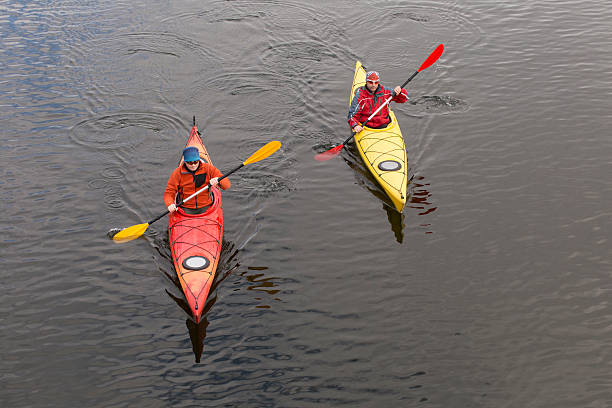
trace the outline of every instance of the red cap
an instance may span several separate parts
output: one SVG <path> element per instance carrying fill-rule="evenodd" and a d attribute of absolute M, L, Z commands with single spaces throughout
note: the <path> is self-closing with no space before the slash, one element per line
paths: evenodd
<path fill-rule="evenodd" d="M 369 71 L 368 73 L 367 71 L 366 77 L 367 81 L 378 82 L 379 82 L 380 78 L 379 73 L 375 71 Z"/>

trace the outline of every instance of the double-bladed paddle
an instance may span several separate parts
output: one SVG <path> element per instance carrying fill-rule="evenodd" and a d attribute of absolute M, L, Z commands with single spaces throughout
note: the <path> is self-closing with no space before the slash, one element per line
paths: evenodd
<path fill-rule="evenodd" d="M 438 60 L 444 49 L 443 44 L 439 44 L 436 48 L 423 63 L 418 70 L 413 73 L 401 86 L 400 88 L 404 88 L 417 74 L 430 66 Z M 314 156 L 315 160 L 320 161 L 326 161 L 338 155 L 348 142 L 354 137 L 356 133 L 352 133 L 350 137 L 346 139 L 343 143 L 328 150 Z M 385 106 L 390 102 L 393 97 L 389 97 L 361 126 L 363 127 Z"/>
<path fill-rule="evenodd" d="M 129 241 L 140 237 L 147 229 L 149 225 L 157 221 L 169 213 L 169 210 L 166 211 L 146 223 L 136 225 L 125 228 L 113 235 L 113 240 L 120 242 Z M 219 178 L 220 181 L 245 166 L 245 165 L 254 163 L 264 159 L 276 152 L 281 146 L 281 142 L 277 141 L 271 141 L 259 149 L 240 165 L 226 173 L 226 174 Z M 183 200 L 176 204 L 177 207 L 190 200 L 199 194 L 207 190 L 211 186 L 208 184 L 202 188 Z"/>

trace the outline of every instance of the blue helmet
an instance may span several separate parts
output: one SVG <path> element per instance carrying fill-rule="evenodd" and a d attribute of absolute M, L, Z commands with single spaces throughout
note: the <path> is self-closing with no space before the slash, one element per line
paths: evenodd
<path fill-rule="evenodd" d="M 196 146 L 191 146 L 186 148 L 183 151 L 183 157 L 185 162 L 189 162 L 198 161 L 200 160 L 199 152 Z"/>

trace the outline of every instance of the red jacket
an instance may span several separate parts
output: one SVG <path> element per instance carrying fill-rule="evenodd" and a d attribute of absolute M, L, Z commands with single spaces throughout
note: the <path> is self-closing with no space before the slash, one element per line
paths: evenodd
<path fill-rule="evenodd" d="M 352 130 L 358 124 L 363 124 L 376 110 L 380 105 L 384 104 L 386 100 L 392 97 L 392 101 L 399 103 L 407 102 L 408 96 L 407 90 L 402 88 L 400 95 L 394 96 L 394 91 L 379 85 L 375 92 L 371 93 L 365 86 L 357 89 L 350 105 L 348 116 L 348 123 Z M 377 128 L 383 127 L 390 122 L 388 103 L 367 123 L 366 127 Z"/>
<path fill-rule="evenodd" d="M 188 197 L 209 182 L 212 177 L 221 177 L 222 173 L 217 168 L 210 164 L 201 161 L 199 166 L 195 172 L 190 172 L 183 163 L 172 172 L 168 181 L 164 196 L 164 202 L 166 207 Z M 201 193 L 182 205 L 184 207 L 194 209 L 210 205 L 212 202 L 209 190 Z M 219 182 L 219 186 L 225 190 L 231 187 L 231 183 L 227 177 Z"/>

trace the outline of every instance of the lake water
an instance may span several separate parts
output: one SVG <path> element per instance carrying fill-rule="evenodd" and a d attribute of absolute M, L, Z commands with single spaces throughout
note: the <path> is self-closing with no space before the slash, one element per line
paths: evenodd
<path fill-rule="evenodd" d="M 1 258 L 0 406 L 7 407 L 333 407 L 612 407 L 612 180 L 612 3 L 605 1 L 388 1 L 161 1 L 101 2 L 0 0 Z M 221 266 L 204 321 L 196 326 L 187 313 L 171 260 L 165 219 L 152 225 L 141 239 L 118 245 L 106 237 L 108 229 L 146 222 L 163 211 L 162 193 L 186 140 L 194 114 L 214 163 L 223 171 L 235 167 L 266 142 L 279 139 L 284 145 L 276 154 L 231 176 L 232 188 L 224 193 L 225 237 Z M 443 56 L 408 85 L 409 103 L 392 105 L 404 134 L 412 178 L 409 203 L 401 214 L 389 209 L 352 146 L 333 161 L 317 162 L 312 156 L 345 140 L 350 133 L 345 119 L 355 60 L 380 72 L 385 86 L 403 83 L 441 42 L 446 46 Z"/>

